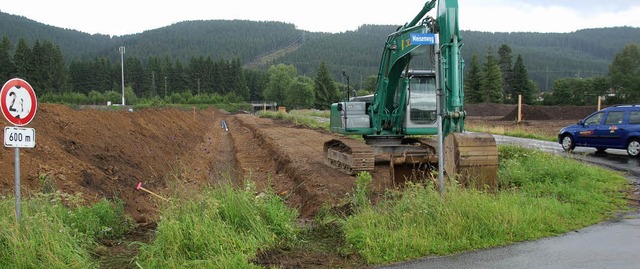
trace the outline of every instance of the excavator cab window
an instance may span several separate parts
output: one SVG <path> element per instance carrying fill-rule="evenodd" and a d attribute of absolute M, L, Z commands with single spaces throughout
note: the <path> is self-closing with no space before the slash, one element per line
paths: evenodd
<path fill-rule="evenodd" d="M 435 76 L 413 76 L 410 81 L 409 92 L 410 121 L 415 124 L 433 124 L 436 120 L 436 85 Z"/>

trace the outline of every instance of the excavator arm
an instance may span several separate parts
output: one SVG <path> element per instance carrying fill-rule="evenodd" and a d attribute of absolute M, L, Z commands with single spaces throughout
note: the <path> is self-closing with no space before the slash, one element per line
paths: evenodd
<path fill-rule="evenodd" d="M 398 28 L 398 30 L 387 37 L 381 59 L 377 79 L 377 89 L 374 95 L 370 113 L 372 119 L 373 135 L 402 135 L 402 123 L 405 112 L 404 108 L 406 107 L 408 79 L 406 75 L 402 75 L 407 73 L 407 68 L 413 56 L 412 53 L 422 45 L 422 43 L 412 42 L 412 37 L 416 34 L 424 34 L 432 32 L 433 24 L 433 20 L 425 19 L 426 14 L 436 6 L 436 0 L 433 0 L 426 3 L 421 11 L 416 15 L 412 21 Z"/>
<path fill-rule="evenodd" d="M 441 108 L 444 114 L 443 121 L 443 132 L 445 136 L 450 133 L 459 133 L 464 131 L 464 120 L 466 114 L 463 108 L 464 93 L 463 91 L 464 63 L 460 52 L 463 45 L 458 22 L 458 5 L 457 0 L 441 0 L 438 8 L 437 23 L 440 41 L 440 84 L 445 94 L 445 101 Z"/>

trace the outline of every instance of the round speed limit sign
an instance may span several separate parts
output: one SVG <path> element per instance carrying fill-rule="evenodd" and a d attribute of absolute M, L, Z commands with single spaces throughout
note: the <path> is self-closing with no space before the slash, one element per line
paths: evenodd
<path fill-rule="evenodd" d="M 34 118 L 37 108 L 37 102 L 35 93 L 31 85 L 24 80 L 19 78 L 13 78 L 5 83 L 0 92 L 0 105 L 3 115 L 8 121 L 17 126 L 23 126 L 28 124 Z"/>

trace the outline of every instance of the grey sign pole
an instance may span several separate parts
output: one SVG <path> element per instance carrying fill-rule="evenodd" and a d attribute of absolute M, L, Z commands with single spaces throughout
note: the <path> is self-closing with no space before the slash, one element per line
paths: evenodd
<path fill-rule="evenodd" d="M 29 124 L 33 119 L 37 110 L 37 101 L 35 92 L 29 83 L 22 79 L 18 78 L 14 78 L 7 81 L 2 87 L 0 91 L 0 97 L 4 100 L 0 100 L 0 110 L 7 121 L 11 123 L 15 126 L 23 126 Z M 15 188 L 16 202 L 16 221 L 20 223 L 22 214 L 21 207 L 20 167 L 20 147 L 34 148 L 35 144 L 35 128 L 4 127 L 4 147 L 14 147 Z M 20 105 L 16 107 L 13 102 L 20 99 Z"/>
<path fill-rule="evenodd" d="M 19 223 L 21 220 L 21 200 L 20 179 L 20 149 L 21 148 L 18 147 L 14 148 L 15 156 L 15 184 L 16 206 L 16 218 Z"/>

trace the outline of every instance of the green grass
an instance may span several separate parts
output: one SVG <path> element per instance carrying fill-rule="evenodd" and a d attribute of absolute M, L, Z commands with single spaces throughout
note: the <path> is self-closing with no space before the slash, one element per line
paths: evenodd
<path fill-rule="evenodd" d="M 533 139 L 547 141 L 553 142 L 557 142 L 558 139 L 557 136 L 550 136 L 533 133 L 530 133 L 526 131 L 522 130 L 514 130 L 512 131 L 505 131 L 504 136 L 508 136 Z"/>
<path fill-rule="evenodd" d="M 320 121 L 316 118 L 321 117 L 329 116 L 324 112 L 307 112 L 293 111 L 289 113 L 279 112 L 267 111 L 265 112 L 261 112 L 258 114 L 260 117 L 284 120 L 292 123 L 298 125 L 314 129 L 320 129 L 329 130 L 329 121 Z"/>
<path fill-rule="evenodd" d="M 289 111 L 290 116 L 291 115 L 301 116 L 312 117 L 329 118 L 330 116 L 330 111 L 328 110 L 293 110 Z"/>
<path fill-rule="evenodd" d="M 485 125 L 479 124 L 481 125 L 467 125 L 465 129 L 472 132 L 488 133 L 508 136 L 532 139 L 555 142 L 558 140 L 557 135 L 550 135 L 548 130 L 545 132 L 534 128 L 518 126 L 493 126 Z"/>
<path fill-rule="evenodd" d="M 143 268 L 259 268 L 250 262 L 260 250 L 265 250 L 295 240 L 297 231 L 294 221 L 297 217 L 297 211 L 287 208 L 280 197 L 271 193 L 255 195 L 250 191 L 236 190 L 226 185 L 205 190 L 202 197 L 185 200 L 175 200 L 161 212 L 162 218 L 158 225 L 157 236 L 152 244 L 142 246 L 136 262 Z"/>
<path fill-rule="evenodd" d="M 138 110 L 152 108 L 174 108 L 184 110 L 190 110 L 194 108 L 194 107 L 200 110 L 203 110 L 212 107 L 214 107 L 218 109 L 222 109 L 229 112 L 236 112 L 245 110 L 250 110 L 251 108 L 250 104 L 246 103 L 231 103 L 209 104 L 174 104 L 162 102 L 150 102 L 138 104 L 134 106 L 134 110 Z"/>
<path fill-rule="evenodd" d="M 465 189 L 449 185 L 443 199 L 433 185 L 411 184 L 401 193 L 393 193 L 388 198 L 374 206 L 364 206 L 344 221 L 344 231 L 347 247 L 354 249 L 370 264 L 383 264 L 407 260 L 432 255 L 445 255 L 465 251 L 500 246 L 520 241 L 536 239 L 559 234 L 590 225 L 611 217 L 613 213 L 625 207 L 627 180 L 618 173 L 580 163 L 538 151 L 509 146 L 501 146 L 499 177 L 501 189 L 494 194 L 473 189 Z"/>
<path fill-rule="evenodd" d="M 4 217 L 0 218 L 0 268 L 99 268 L 91 254 L 97 239 L 122 237 L 131 226 L 130 220 L 123 215 L 123 204 L 119 202 L 114 203 L 103 200 L 89 207 L 78 205 L 82 203 L 79 197 L 59 194 L 44 194 L 22 200 L 22 220 L 18 223 L 15 217 L 15 200 L 11 197 L 7 199 L 0 199 L 0 214 Z"/>

